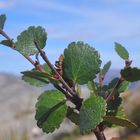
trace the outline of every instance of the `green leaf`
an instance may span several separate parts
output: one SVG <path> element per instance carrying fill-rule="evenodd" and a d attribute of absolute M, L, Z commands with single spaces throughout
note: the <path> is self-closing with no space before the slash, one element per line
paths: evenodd
<path fill-rule="evenodd" d="M 51 71 L 47 65 L 45 64 L 41 66 L 44 68 L 44 69 L 46 73 L 42 73 L 36 70 L 37 69 L 32 69 L 31 71 L 27 71 L 21 72 L 23 74 L 22 79 L 23 80 L 31 85 L 36 86 L 40 86 L 38 87 L 42 86 L 46 86 L 49 82 L 51 77 Z"/>
<path fill-rule="evenodd" d="M 128 90 L 129 86 L 130 86 L 130 82 L 126 81 L 123 81 L 120 86 L 118 90 L 119 93 L 123 92 L 127 90 Z"/>
<path fill-rule="evenodd" d="M 114 88 L 117 83 L 119 79 L 120 78 L 115 77 L 117 78 L 112 79 L 109 84 L 108 87 L 110 89 Z"/>
<path fill-rule="evenodd" d="M 107 109 L 110 110 L 117 110 L 120 105 L 122 101 L 122 100 L 119 96 L 119 94 L 116 90 L 116 93 L 114 97 L 114 99 L 110 100 L 107 105 Z"/>
<path fill-rule="evenodd" d="M 127 81 L 132 82 L 139 81 L 140 79 L 140 69 L 139 69 L 135 67 L 133 68 L 129 67 L 129 68 L 122 69 L 121 72 L 122 77 Z"/>
<path fill-rule="evenodd" d="M 50 91 L 46 91 L 38 98 L 38 102 L 36 104 L 36 113 L 35 117 L 37 121 L 37 125 L 41 128 L 42 128 L 44 132 L 48 133 L 53 132 L 57 127 L 58 129 L 60 125 L 63 121 L 66 115 L 67 111 L 66 101 L 64 100 L 64 96 L 60 91 L 56 90 L 52 90 Z"/>
<path fill-rule="evenodd" d="M 126 117 L 125 111 L 122 105 L 121 105 L 115 110 L 107 110 L 107 116 L 115 116 L 120 118 L 125 119 Z"/>
<path fill-rule="evenodd" d="M 120 95 L 119 90 L 120 87 L 117 87 L 119 88 L 115 90 L 115 92 L 114 99 L 110 100 L 107 104 L 107 109 L 110 110 L 115 110 L 116 111 L 120 105 L 122 101 L 122 99 L 118 96 Z M 120 78 L 115 78 L 109 83 L 108 88 L 107 90 L 109 94 L 110 94 L 117 83 L 119 79 Z"/>
<path fill-rule="evenodd" d="M 2 40 L 0 43 L 0 44 L 4 45 L 8 47 L 11 47 L 12 46 L 12 42 L 9 40 Z"/>
<path fill-rule="evenodd" d="M 125 111 L 122 105 L 121 105 L 115 110 L 108 110 L 107 112 L 107 116 L 114 116 L 121 119 L 127 119 L 125 112 Z M 117 125 L 106 122 L 103 122 L 103 124 L 107 125 L 109 127 L 117 127 Z"/>
<path fill-rule="evenodd" d="M 111 110 L 116 111 L 120 105 L 122 101 L 122 100 L 119 95 L 120 95 L 121 92 L 123 92 L 129 88 L 130 82 L 125 81 L 124 80 L 121 84 L 115 92 L 116 92 L 114 96 L 114 99 L 113 99 L 109 101 L 107 106 L 108 110 Z M 109 84 L 108 86 L 107 93 L 110 94 L 117 83 L 119 79 L 120 78 L 114 78 Z"/>
<path fill-rule="evenodd" d="M 6 19 L 6 15 L 2 14 L 1 16 L 0 14 L 0 28 L 3 29 L 4 27 L 4 26 Z"/>
<path fill-rule="evenodd" d="M 67 114 L 67 118 L 73 122 L 74 124 L 79 125 L 79 113 L 78 115 L 75 111 L 74 113 L 74 109 L 70 108 L 68 108 Z"/>
<path fill-rule="evenodd" d="M 38 71 L 33 70 L 31 71 L 25 71 L 20 73 L 25 74 L 22 76 L 22 80 L 23 80 L 31 85 L 36 86 L 40 86 L 38 87 L 43 86 L 44 86 L 48 84 L 49 83 L 48 79 L 48 75 L 47 74 L 45 78 L 45 74 L 43 74 Z"/>
<path fill-rule="evenodd" d="M 108 61 L 104 66 L 102 70 L 102 74 L 105 75 L 106 75 L 106 74 L 110 68 L 111 64 L 111 61 Z"/>
<path fill-rule="evenodd" d="M 96 84 L 97 83 L 95 83 L 92 81 L 88 81 L 88 82 L 87 86 L 91 93 L 96 93 L 96 92 L 98 88 Z"/>
<path fill-rule="evenodd" d="M 124 127 L 132 128 L 136 128 L 137 127 L 136 124 L 135 124 L 129 120 L 125 119 L 123 119 L 113 116 L 104 116 L 103 119 L 105 122 L 112 124 L 118 125 Z"/>
<path fill-rule="evenodd" d="M 122 105 L 118 107 L 117 111 L 115 116 L 122 119 L 126 119 L 126 116 L 125 111 Z"/>
<path fill-rule="evenodd" d="M 37 27 L 31 26 L 26 30 L 24 31 L 17 37 L 16 48 L 14 48 L 22 54 L 25 55 L 33 55 L 37 53 L 38 51 L 35 45 L 34 41 L 37 41 L 39 45 L 40 48 L 43 49 L 45 47 L 47 38 L 47 34 L 45 30 L 45 29 L 40 26 Z"/>
<path fill-rule="evenodd" d="M 80 110 L 80 131 L 82 134 L 89 133 L 98 125 L 103 121 L 103 116 L 105 116 L 106 112 L 106 102 L 102 97 L 96 96 L 92 96 L 86 100 L 83 104 Z"/>
<path fill-rule="evenodd" d="M 118 54 L 122 59 L 127 60 L 129 59 L 129 54 L 127 50 L 126 51 L 126 47 L 125 49 L 121 44 L 117 43 L 115 43 L 115 49 Z"/>
<path fill-rule="evenodd" d="M 84 44 L 83 42 L 73 42 L 69 44 L 67 49 L 64 50 L 64 53 L 63 68 L 65 80 L 66 79 L 72 80 L 75 83 L 81 84 L 85 84 L 89 81 L 94 80 L 92 79 L 96 78 L 96 74 L 99 72 L 100 68 L 99 69 L 101 62 L 100 57 L 98 53 L 94 48 L 89 46 L 88 44 Z"/>
<path fill-rule="evenodd" d="M 44 68 L 45 72 L 51 75 L 52 73 L 52 71 L 49 66 L 46 64 L 46 63 L 41 66 Z"/>
<path fill-rule="evenodd" d="M 125 91 L 129 88 L 130 84 L 131 83 L 127 81 L 123 81 L 118 89 L 119 94 L 120 93 Z M 115 78 L 112 80 L 111 81 L 108 86 L 108 90 L 112 90 L 115 86 L 117 83 L 119 79 L 120 78 Z"/>

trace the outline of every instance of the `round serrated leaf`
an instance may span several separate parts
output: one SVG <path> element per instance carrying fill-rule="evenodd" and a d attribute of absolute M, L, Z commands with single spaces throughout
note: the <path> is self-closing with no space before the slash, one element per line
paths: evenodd
<path fill-rule="evenodd" d="M 92 96 L 86 100 L 83 104 L 80 110 L 80 131 L 82 134 L 89 133 L 95 128 L 96 128 L 98 124 L 100 124 L 103 120 L 103 116 L 105 116 L 106 112 L 106 102 L 102 97 L 98 96 Z"/>
<path fill-rule="evenodd" d="M 36 113 L 35 117 L 37 121 L 37 125 L 41 128 L 42 128 L 44 132 L 48 133 L 53 132 L 57 127 L 58 129 L 60 125 L 63 121 L 65 117 L 67 112 L 67 107 L 64 98 L 64 96 L 60 91 L 56 90 L 52 90 L 50 91 L 46 91 L 43 93 L 41 95 L 38 99 L 38 102 L 36 104 Z"/>
<path fill-rule="evenodd" d="M 126 47 L 125 49 L 121 44 L 117 43 L 115 43 L 115 49 L 118 54 L 121 58 L 125 60 L 129 59 L 129 54 L 127 50 L 126 51 Z"/>
<path fill-rule="evenodd" d="M 17 37 L 16 48 L 14 48 L 22 54 L 25 55 L 33 55 L 37 53 L 38 51 L 35 45 L 34 41 L 36 41 L 41 49 L 43 49 L 45 47 L 47 38 L 47 34 L 45 30 L 45 29 L 40 26 L 37 27 L 31 26 L 26 30 L 24 31 Z"/>
<path fill-rule="evenodd" d="M 94 48 L 89 46 L 88 44 L 83 44 L 85 43 L 78 41 L 80 42 L 73 42 L 69 44 L 67 49 L 64 50 L 64 56 L 63 65 L 64 77 L 67 79 L 71 80 L 75 83 L 81 84 L 85 84 L 89 81 L 94 79 L 95 78 L 97 73 L 98 73 L 100 69 L 99 69 L 101 62 L 100 57 L 98 53 Z"/>
<path fill-rule="evenodd" d="M 121 69 L 121 74 L 123 78 L 127 81 L 132 82 L 139 81 L 140 79 L 140 69 L 139 69 L 135 67 L 134 68 L 128 67 L 130 68 L 126 68 L 122 70 Z"/>
<path fill-rule="evenodd" d="M 2 14 L 1 16 L 0 14 L 0 28 L 3 29 L 4 27 L 4 26 L 6 19 L 6 15 Z"/>

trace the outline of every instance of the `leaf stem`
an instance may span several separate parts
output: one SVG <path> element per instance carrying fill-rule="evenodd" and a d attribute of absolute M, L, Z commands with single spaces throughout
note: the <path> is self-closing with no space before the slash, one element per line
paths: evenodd
<path fill-rule="evenodd" d="M 51 67 L 49 68 L 53 68 L 54 73 L 58 75 L 61 82 L 72 95 L 68 94 L 68 93 L 63 91 L 63 93 L 64 93 L 66 97 L 70 99 L 73 94 L 74 96 L 74 93 L 71 88 L 67 85 L 63 79 L 55 69 L 51 63 L 50 63 L 48 59 L 47 59 L 49 63 L 47 64 Z M 44 68 L 40 65 L 39 61 L 33 61 L 33 60 L 30 56 L 21 54 L 37 69 L 37 70 L 43 73 L 44 72 L 45 72 Z M 11 42 L 11 44 L 10 48 L 15 50 L 15 46 L 16 47 L 14 43 L 10 37 L 1 29 L 0 30 L 0 34 L 4 37 L 9 41 Z M 44 54 L 43 51 L 42 53 Z M 37 46 L 37 43 L 36 44 Z"/>
<path fill-rule="evenodd" d="M 41 50 L 43 49 L 41 49 L 36 41 L 34 41 L 35 44 L 37 48 L 40 53 L 41 56 L 48 65 L 52 70 L 59 78 L 59 80 L 63 85 L 70 93 L 70 94 L 74 96 L 75 92 L 71 89 L 65 81 L 61 76 L 50 62 L 46 55 L 44 51 Z"/>

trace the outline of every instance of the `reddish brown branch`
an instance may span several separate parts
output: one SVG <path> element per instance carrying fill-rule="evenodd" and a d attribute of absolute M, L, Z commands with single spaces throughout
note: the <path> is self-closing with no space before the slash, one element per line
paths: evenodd
<path fill-rule="evenodd" d="M 45 72 L 45 71 L 39 63 L 34 62 L 30 56 L 21 54 L 35 67 L 35 68 L 41 72 Z M 16 46 L 15 45 L 12 39 L 0 28 L 0 34 L 4 37 L 9 41 L 11 42 L 11 44 L 10 48 L 15 49 Z"/>
<path fill-rule="evenodd" d="M 99 127 L 95 127 L 97 128 L 93 131 L 97 139 L 98 140 L 106 140 L 104 133 L 101 131 L 100 131 Z"/>
<path fill-rule="evenodd" d="M 110 102 L 108 101 L 112 100 L 113 97 L 116 93 L 119 87 L 124 80 L 122 77 L 120 78 L 119 79 L 116 84 L 112 91 L 106 99 L 106 102 Z"/>
<path fill-rule="evenodd" d="M 12 41 L 8 35 L 0 28 L 0 34 L 6 38 L 7 40 Z"/>
<path fill-rule="evenodd" d="M 70 94 L 74 96 L 75 92 L 71 89 L 65 81 L 61 76 L 50 62 L 46 55 L 44 51 L 41 50 L 43 49 L 41 49 L 36 41 L 34 41 L 35 44 L 37 48 L 40 53 L 40 54 L 43 59 L 48 65 L 57 76 L 58 76 L 59 80 L 63 85 L 70 93 Z"/>

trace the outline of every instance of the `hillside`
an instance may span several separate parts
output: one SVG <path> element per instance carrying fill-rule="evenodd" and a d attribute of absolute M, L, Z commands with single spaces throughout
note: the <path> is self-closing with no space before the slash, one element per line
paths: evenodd
<path fill-rule="evenodd" d="M 49 134 L 44 136 L 41 130 L 36 126 L 36 122 L 34 118 L 35 108 L 35 104 L 37 100 L 37 98 L 40 94 L 43 89 L 34 87 L 29 85 L 23 81 L 22 82 L 21 78 L 14 75 L 2 73 L 0 75 L 0 115 L 0 125 L 1 123 L 0 132 L 0 140 L 1 140 L 1 135 L 3 134 L 7 135 L 10 131 L 19 131 L 16 133 L 21 133 L 25 131 L 27 131 L 31 138 L 31 139 L 35 140 L 35 136 L 34 138 L 33 135 L 38 135 L 38 137 L 36 137 L 36 140 L 43 140 L 47 138 L 47 140 L 52 140 L 53 136 L 54 135 L 63 132 L 64 130 L 68 132 L 72 131 L 73 130 L 68 127 L 72 125 L 72 124 L 65 123 L 61 129 L 57 131 L 52 135 L 53 134 Z M 44 89 L 51 89 L 52 87 L 53 86 L 49 86 Z"/>
<path fill-rule="evenodd" d="M 34 140 L 43 140 L 47 138 L 47 140 L 52 140 L 55 135 L 64 131 L 64 130 L 67 132 L 71 132 L 73 127 L 72 123 L 67 122 L 61 126 L 61 129 L 54 131 L 56 132 L 52 135 L 53 134 L 46 135 L 44 136 L 40 129 L 39 130 L 36 126 L 36 122 L 34 119 L 35 104 L 37 100 L 37 98 L 43 89 L 41 88 L 37 88 L 29 85 L 23 81 L 22 82 L 21 78 L 14 75 L 2 73 L 0 75 L 0 114 L 1 112 L 0 121 L 1 126 L 0 129 L 0 136 L 2 132 L 3 133 L 7 133 L 12 130 L 25 131 L 26 129 L 30 135 L 30 137 Z M 114 77 L 119 76 L 119 72 L 117 70 L 113 70 L 108 73 L 109 76 L 106 77 L 105 82 L 106 83 L 108 83 L 110 79 L 113 79 Z M 36 139 L 32 137 L 34 133 L 40 136 L 36 138 Z M 138 86 L 138 83 L 136 83 L 131 86 L 131 88 Z M 52 86 L 48 86 L 44 89 L 48 89 L 52 88 Z M 83 86 L 84 93 L 88 92 L 87 91 Z"/>

